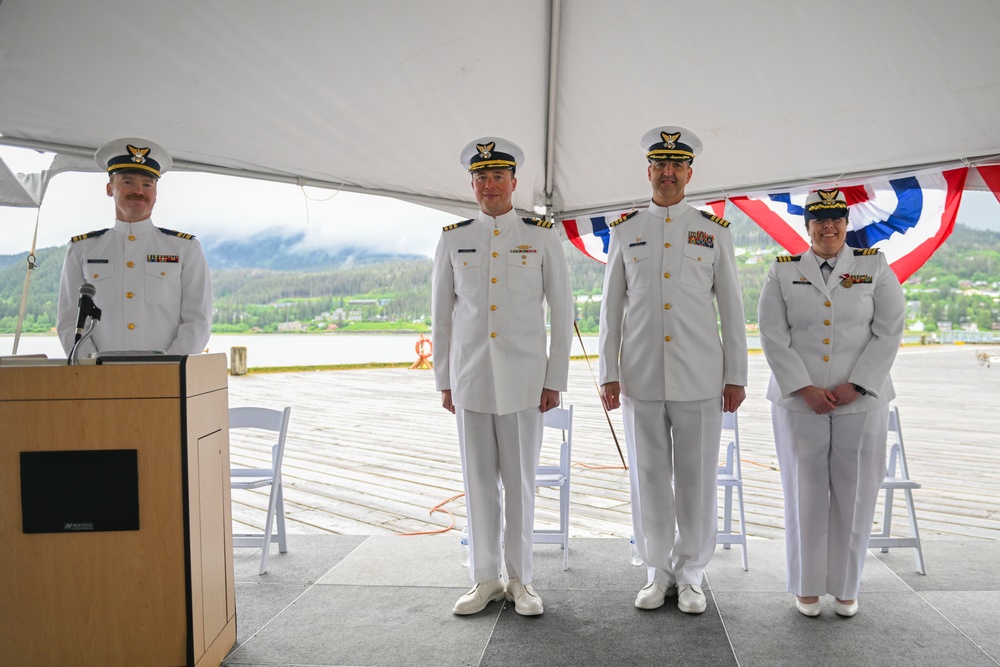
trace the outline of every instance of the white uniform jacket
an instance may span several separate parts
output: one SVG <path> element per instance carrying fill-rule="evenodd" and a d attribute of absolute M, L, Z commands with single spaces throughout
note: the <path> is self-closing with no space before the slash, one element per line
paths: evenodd
<path fill-rule="evenodd" d="M 546 227 L 548 223 L 523 219 L 512 211 L 495 219 L 481 212 L 477 218 L 444 228 L 435 255 L 432 300 L 432 337 L 436 386 L 438 390 L 451 389 L 454 406 L 477 412 L 504 415 L 539 405 L 542 388 L 566 391 L 574 312 L 567 264 L 557 229 Z M 545 303 L 551 310 L 550 345 L 546 355 Z"/>
<path fill-rule="evenodd" d="M 722 396 L 724 384 L 747 385 L 748 365 L 745 320 L 730 231 L 725 220 L 708 218 L 682 201 L 668 208 L 653 205 L 611 228 L 600 320 L 600 384 L 619 380 L 623 394 L 637 400 L 696 401 Z"/>
<path fill-rule="evenodd" d="M 68 355 L 73 345 L 78 314 L 79 289 L 85 280 L 96 287 L 95 304 L 102 310 L 102 317 L 91 338 L 80 346 L 79 355 L 96 351 L 141 350 L 161 350 L 171 354 L 195 354 L 203 351 L 210 337 L 212 314 L 212 293 L 209 271 L 199 242 L 190 235 L 154 227 L 150 219 L 134 223 L 116 221 L 115 227 L 74 237 L 67 252 L 62 271 L 57 321 L 57 330 L 64 349 Z"/>
<path fill-rule="evenodd" d="M 905 301 L 899 282 L 882 253 L 871 250 L 856 250 L 845 245 L 840 252 L 828 281 L 824 281 L 818 261 L 812 250 L 798 256 L 778 258 L 770 269 L 759 301 L 759 322 L 762 348 L 772 372 L 766 397 L 778 405 L 792 411 L 811 412 L 805 401 L 792 393 L 808 385 L 831 389 L 845 383 L 857 384 L 869 392 L 836 411 L 842 414 L 868 411 L 895 398 L 894 388 L 889 374 L 902 338 Z M 850 287 L 846 287 L 845 275 L 850 276 Z"/>

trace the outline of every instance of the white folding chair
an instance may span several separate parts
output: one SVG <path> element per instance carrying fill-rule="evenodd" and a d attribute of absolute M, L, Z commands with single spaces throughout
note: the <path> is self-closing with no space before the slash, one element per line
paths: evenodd
<path fill-rule="evenodd" d="M 553 408 L 544 414 L 544 427 L 562 431 L 562 441 L 560 445 L 558 466 L 552 465 L 539 465 L 536 474 L 536 486 L 558 487 L 560 498 L 560 520 L 559 529 L 535 529 L 533 535 L 533 543 L 562 544 L 564 570 L 568 570 L 569 546 L 569 516 L 573 405 L 566 408 Z"/>
<path fill-rule="evenodd" d="M 270 543 L 278 542 L 280 553 L 287 553 L 281 468 L 291 408 L 286 406 L 283 410 L 255 407 L 229 408 L 229 430 L 244 428 L 260 429 L 277 433 L 277 440 L 271 447 L 271 468 L 231 468 L 231 489 L 242 490 L 270 487 L 268 506 L 263 533 L 250 533 L 234 534 L 234 547 L 260 547 L 261 551 L 259 574 L 264 574 L 267 570 Z"/>
<path fill-rule="evenodd" d="M 748 570 L 747 540 L 743 493 L 743 485 L 740 456 L 738 417 L 736 412 L 723 412 L 723 420 L 722 427 L 724 440 L 728 431 L 732 432 L 732 438 L 726 447 L 725 463 L 718 468 L 717 484 L 724 489 L 723 516 L 723 525 L 717 536 L 717 543 L 722 544 L 724 549 L 730 549 L 732 544 L 739 544 L 742 548 L 742 563 L 744 571 Z M 739 533 L 733 533 L 732 526 L 733 493 L 736 489 L 739 509 Z"/>
<path fill-rule="evenodd" d="M 881 533 L 871 535 L 868 548 L 880 548 L 883 553 L 887 553 L 890 548 L 914 548 L 917 571 L 921 574 L 925 574 L 925 570 L 912 493 L 914 489 L 920 489 L 922 485 L 910 479 L 906 460 L 898 408 L 892 405 L 889 412 L 888 423 L 889 436 L 892 441 L 887 462 L 887 469 L 881 488 L 885 490 L 885 499 L 882 529 Z M 895 490 L 900 490 L 904 492 L 911 530 L 911 537 L 891 537 L 892 513 Z"/>

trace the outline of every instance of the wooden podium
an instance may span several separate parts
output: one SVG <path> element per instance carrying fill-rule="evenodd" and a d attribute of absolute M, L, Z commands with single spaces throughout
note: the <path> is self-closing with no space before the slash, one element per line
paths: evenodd
<path fill-rule="evenodd" d="M 87 366 L 0 366 L 0 578 L 0 665 L 65 666 L 217 667 L 236 643 L 236 620 L 231 517 L 227 371 L 225 354 L 177 357 L 171 362 L 143 363 L 111 362 Z"/>

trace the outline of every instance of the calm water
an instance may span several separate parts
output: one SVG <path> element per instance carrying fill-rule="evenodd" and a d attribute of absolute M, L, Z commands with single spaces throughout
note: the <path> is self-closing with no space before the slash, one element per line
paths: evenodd
<path fill-rule="evenodd" d="M 233 335 L 215 334 L 210 338 L 208 351 L 230 354 L 231 347 L 243 346 L 247 348 L 248 367 L 265 367 L 323 365 L 381 362 L 413 362 L 417 360 L 415 349 L 420 334 L 271 334 Z M 57 337 L 53 335 L 21 335 L 18 354 L 44 354 L 51 358 L 66 358 Z M 598 347 L 598 336 L 586 334 L 583 338 L 586 355 L 596 355 Z M 0 356 L 11 354 L 14 335 L 0 333 Z M 571 355 L 582 356 L 584 352 L 579 340 L 574 336 Z M 759 336 L 748 336 L 748 346 L 751 350 L 760 349 Z M 911 343 L 920 341 L 920 335 L 905 335 L 904 342 Z"/>
<path fill-rule="evenodd" d="M 248 367 L 260 367 L 343 364 L 377 362 L 413 362 L 417 360 L 415 349 L 420 334 L 272 334 L 232 335 L 214 334 L 209 340 L 208 351 L 230 354 L 231 347 L 242 346 L 247 348 Z M 66 358 L 56 335 L 22 335 L 19 344 L 18 354 L 44 354 L 51 358 Z M 0 356 L 12 354 L 13 335 L 0 335 Z M 596 354 L 598 342 L 597 336 L 583 336 L 587 355 Z M 579 340 L 574 337 L 573 355 L 583 355 Z"/>

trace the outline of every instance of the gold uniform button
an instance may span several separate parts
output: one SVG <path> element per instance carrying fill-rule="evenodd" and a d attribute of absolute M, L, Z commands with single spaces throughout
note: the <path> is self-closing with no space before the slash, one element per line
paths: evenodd
<path fill-rule="evenodd" d="M 526 261 L 522 261 L 522 265 L 526 265 L 527 263 Z"/>
<path fill-rule="evenodd" d="M 672 222 L 672 219 L 670 217 L 666 217 L 665 220 L 666 223 L 668 223 Z"/>
<path fill-rule="evenodd" d="M 498 253 L 495 251 L 493 252 L 492 253 L 492 257 L 496 258 L 498 257 Z"/>
<path fill-rule="evenodd" d="M 702 257 L 698 256 L 700 257 L 697 257 L 697 261 L 702 261 Z"/>
<path fill-rule="evenodd" d="M 127 292 L 126 294 L 127 298 L 131 299 L 132 298 L 134 297 L 134 293 L 130 292 Z"/>
<path fill-rule="evenodd" d="M 166 274 L 165 272 L 161 272 L 161 276 L 165 276 Z"/>
<path fill-rule="evenodd" d="M 633 258 L 633 262 L 636 262 L 637 261 L 637 257 L 634 256 Z"/>
<path fill-rule="evenodd" d="M 93 279 L 97 279 L 99 278 L 99 274 L 95 274 L 97 273 L 93 274 Z"/>
<path fill-rule="evenodd" d="M 526 259 L 526 255 L 524 254 L 521 255 L 522 259 Z"/>
<path fill-rule="evenodd" d="M 824 320 L 824 325 L 828 326 L 832 323 L 831 322 L 830 320 Z"/>
<path fill-rule="evenodd" d="M 491 305 L 490 308 L 491 311 L 495 311 L 497 308 L 497 306 L 495 305 Z"/>
<path fill-rule="evenodd" d="M 829 360 L 829 356 L 824 356 L 823 358 L 824 362 L 828 362 Z"/>
<path fill-rule="evenodd" d="M 670 342 L 672 338 L 668 335 L 669 336 L 665 336 L 664 339 L 666 342 Z"/>
<path fill-rule="evenodd" d="M 133 235 L 129 235 L 127 240 L 134 241 L 136 237 Z"/>
<path fill-rule="evenodd" d="M 670 248 L 671 247 L 671 243 L 668 242 L 664 244 L 665 249 L 666 248 Z"/>
<path fill-rule="evenodd" d="M 130 261 L 127 262 L 127 267 L 129 268 L 133 268 L 134 266 L 134 262 Z"/>
<path fill-rule="evenodd" d="M 497 279 L 496 277 L 492 277 L 491 279 L 491 283 L 497 283 Z"/>
<path fill-rule="evenodd" d="M 493 233 L 495 237 L 500 235 L 500 231 L 499 229 L 495 229 Z"/>
<path fill-rule="evenodd" d="M 130 330 L 134 330 L 135 328 L 135 324 L 133 323 L 129 323 L 128 325 L 128 329 Z"/>
<path fill-rule="evenodd" d="M 671 308 L 671 304 L 667 303 L 668 304 L 664 304 L 664 308 L 665 310 L 669 310 Z"/>
<path fill-rule="evenodd" d="M 463 262 L 463 266 L 467 266 L 467 262 Z"/>
<path fill-rule="evenodd" d="M 492 337 L 490 338 L 496 338 L 497 336 L 496 332 L 491 332 L 490 336 Z"/>
<path fill-rule="evenodd" d="M 831 339 L 827 338 L 823 340 L 823 343 L 829 345 L 831 341 L 829 340 Z"/>
<path fill-rule="evenodd" d="M 668 272 L 667 272 L 663 274 L 663 276 L 665 279 L 669 279 L 671 276 L 672 275 Z"/>
<path fill-rule="evenodd" d="M 828 300 L 823 304 L 827 307 L 829 307 L 831 306 L 831 302 Z"/>

